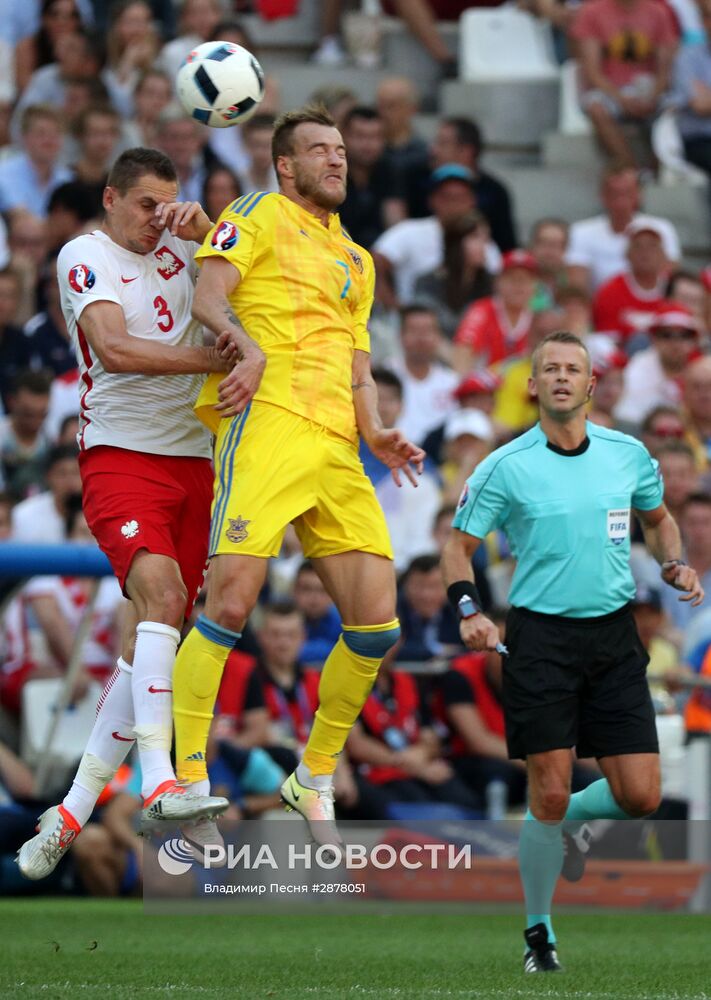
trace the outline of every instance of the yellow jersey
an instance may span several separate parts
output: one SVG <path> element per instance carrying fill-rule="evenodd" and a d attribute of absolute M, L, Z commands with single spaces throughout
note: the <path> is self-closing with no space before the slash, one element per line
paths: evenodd
<path fill-rule="evenodd" d="M 328 227 L 299 205 L 279 193 L 256 192 L 239 199 L 224 211 L 196 254 L 196 261 L 219 256 L 233 263 L 242 277 L 230 299 L 230 306 L 248 334 L 266 355 L 266 368 L 255 398 L 285 408 L 351 441 L 358 439 L 352 391 L 352 363 L 354 350 L 371 350 L 367 323 L 373 302 L 374 268 L 370 254 L 351 240 L 335 212 L 330 215 Z M 221 419 L 213 408 L 217 400 L 217 388 L 224 375 L 209 375 L 195 407 L 198 417 L 215 433 Z"/>

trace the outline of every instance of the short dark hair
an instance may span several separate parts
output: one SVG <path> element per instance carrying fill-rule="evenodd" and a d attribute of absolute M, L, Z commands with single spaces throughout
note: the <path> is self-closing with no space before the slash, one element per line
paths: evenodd
<path fill-rule="evenodd" d="M 382 385 L 387 386 L 395 390 L 399 398 L 403 399 L 403 384 L 401 379 L 392 371 L 383 367 L 376 367 L 372 369 L 371 374 L 376 385 Z"/>
<path fill-rule="evenodd" d="M 343 119 L 342 126 L 344 130 L 351 124 L 354 119 L 361 119 L 367 121 L 381 121 L 381 117 L 378 111 L 373 107 L 366 105 L 356 105 L 347 111 Z"/>
<path fill-rule="evenodd" d="M 53 378 L 53 373 L 45 369 L 37 370 L 23 369 L 14 378 L 12 384 L 12 394 L 16 393 L 22 390 L 29 392 L 36 395 L 49 395 Z"/>
<path fill-rule="evenodd" d="M 76 139 L 81 139 L 86 135 L 87 123 L 92 116 L 97 115 L 112 118 L 116 124 L 119 131 L 121 126 L 121 117 L 117 111 L 108 103 L 91 103 L 81 110 L 72 126 L 72 133 Z"/>
<path fill-rule="evenodd" d="M 671 439 L 657 449 L 654 455 L 658 460 L 665 455 L 682 455 L 688 458 L 694 465 L 696 461 L 693 449 L 686 441 L 679 439 Z"/>
<path fill-rule="evenodd" d="M 480 127 L 474 120 L 464 116 L 452 116 L 443 119 L 442 124 L 452 127 L 455 130 L 457 141 L 460 145 L 470 146 L 478 156 L 481 151 L 483 144 L 483 139 Z"/>
<path fill-rule="evenodd" d="M 156 149 L 141 147 L 135 147 L 124 151 L 117 159 L 111 168 L 107 181 L 108 186 L 116 188 L 121 195 L 125 195 L 128 190 L 137 184 L 141 177 L 148 174 L 153 175 L 164 181 L 177 182 L 177 176 L 175 168 L 171 160 L 163 153 Z"/>
<path fill-rule="evenodd" d="M 660 404 L 649 411 L 643 420 L 640 426 L 641 433 L 651 433 L 652 426 L 657 417 L 663 415 L 671 415 L 679 419 L 679 421 L 684 425 L 684 418 L 682 412 L 677 408 L 669 404 Z"/>
<path fill-rule="evenodd" d="M 273 130 L 276 120 L 275 116 L 270 114 L 261 113 L 253 116 L 241 127 L 244 134 L 262 129 L 268 129 Z"/>
<path fill-rule="evenodd" d="M 536 221 L 532 228 L 529 242 L 533 242 L 538 236 L 541 229 L 547 226 L 557 228 L 564 232 L 567 240 L 569 232 L 569 223 L 560 218 L 554 217 L 544 217 Z"/>
<path fill-rule="evenodd" d="M 48 214 L 60 208 L 75 214 L 80 223 L 96 217 L 96 196 L 92 187 L 81 181 L 69 181 L 55 188 L 50 197 L 47 210 Z"/>
<path fill-rule="evenodd" d="M 45 465 L 45 471 L 48 472 L 58 463 L 69 459 L 77 459 L 79 454 L 79 450 L 78 446 L 70 444 L 64 445 L 56 445 L 50 450 L 46 458 Z"/>
<path fill-rule="evenodd" d="M 73 493 L 68 496 L 65 502 L 65 512 L 64 525 L 67 538 L 71 533 L 79 516 L 83 513 L 82 495 L 79 493 Z"/>
<path fill-rule="evenodd" d="M 664 294 L 664 298 L 674 298 L 673 292 L 676 282 L 680 280 L 686 280 L 698 285 L 703 285 L 702 281 L 699 275 L 687 270 L 681 269 L 677 269 L 670 274 L 665 287 Z"/>
<path fill-rule="evenodd" d="M 688 507 L 694 504 L 700 505 L 711 508 L 711 494 L 702 491 L 698 491 L 689 495 L 684 502 L 682 506 L 682 512 L 686 511 Z"/>
<path fill-rule="evenodd" d="M 399 310 L 400 325 L 403 326 L 407 319 L 411 316 L 421 314 L 428 314 L 432 316 L 439 322 L 436 310 L 430 305 L 423 303 L 414 302 L 402 307 Z"/>
<path fill-rule="evenodd" d="M 429 573 L 438 568 L 441 562 L 441 557 L 439 553 L 430 553 L 418 556 L 412 559 L 405 571 L 403 579 L 407 578 L 413 573 Z"/>
<path fill-rule="evenodd" d="M 296 615 L 302 618 L 302 613 L 293 600 L 286 598 L 268 602 L 262 611 L 265 618 L 268 614 L 280 617 L 288 617 L 292 615 Z"/>
<path fill-rule="evenodd" d="M 561 330 L 548 335 L 537 345 L 532 354 L 531 359 L 531 371 L 535 376 L 539 357 L 542 351 L 547 344 L 568 344 L 576 346 L 582 349 L 586 356 L 588 364 L 588 371 L 592 374 L 592 363 L 589 351 L 583 340 L 576 335 L 568 331 Z"/>
<path fill-rule="evenodd" d="M 30 105 L 23 109 L 20 119 L 20 127 L 22 135 L 26 134 L 34 122 L 38 120 L 51 120 L 63 130 L 64 128 L 64 118 L 60 109 L 53 105 L 47 103 Z"/>
<path fill-rule="evenodd" d="M 272 139 L 272 157 L 275 171 L 279 157 L 294 155 L 293 134 L 298 125 L 310 123 L 332 127 L 336 127 L 332 117 L 326 108 L 320 105 L 308 105 L 304 107 L 286 112 L 278 117 L 274 125 L 274 131 Z"/>

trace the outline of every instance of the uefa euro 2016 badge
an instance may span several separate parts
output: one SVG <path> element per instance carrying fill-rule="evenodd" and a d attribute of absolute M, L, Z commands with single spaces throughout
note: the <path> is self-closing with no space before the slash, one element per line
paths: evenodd
<path fill-rule="evenodd" d="M 608 510 L 607 515 L 607 535 L 613 545 L 621 545 L 629 535 L 630 519 L 630 508 L 625 509 Z"/>
<path fill-rule="evenodd" d="M 230 542 L 237 543 L 241 543 L 247 538 L 248 534 L 247 528 L 251 521 L 239 517 L 235 519 L 229 518 L 229 526 L 225 532 L 227 538 Z"/>
<path fill-rule="evenodd" d="M 236 245 L 239 239 L 239 232 L 234 224 L 228 220 L 224 220 L 218 225 L 213 234 L 210 242 L 212 247 L 219 251 L 229 251 Z"/>
<path fill-rule="evenodd" d="M 96 280 L 95 274 L 88 265 L 81 263 L 72 267 L 69 272 L 68 279 L 70 285 L 73 290 L 78 293 L 82 293 L 93 288 Z"/>
<path fill-rule="evenodd" d="M 462 509 L 466 504 L 469 496 L 469 489 L 468 484 L 465 483 L 465 485 L 460 496 L 457 506 L 458 510 Z"/>

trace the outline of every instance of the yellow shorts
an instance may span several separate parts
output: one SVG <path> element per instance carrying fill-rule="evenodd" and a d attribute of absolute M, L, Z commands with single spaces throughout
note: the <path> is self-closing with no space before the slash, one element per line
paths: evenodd
<path fill-rule="evenodd" d="M 215 484 L 209 554 L 245 554 L 264 558 L 278 555 L 287 525 L 293 523 L 307 558 L 317 558 L 349 551 L 363 551 L 393 559 L 387 524 L 373 488 L 362 467 L 356 446 L 321 426 L 287 410 L 261 401 L 254 401 L 244 414 L 220 421 L 215 448 Z"/>

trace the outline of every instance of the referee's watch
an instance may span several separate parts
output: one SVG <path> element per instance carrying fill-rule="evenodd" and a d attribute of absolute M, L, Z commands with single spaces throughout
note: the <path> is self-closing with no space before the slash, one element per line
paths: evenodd
<path fill-rule="evenodd" d="M 480 613 L 480 610 L 474 602 L 473 598 L 469 595 L 465 594 L 460 599 L 457 605 L 457 609 L 460 620 L 465 620 L 471 618 Z"/>

